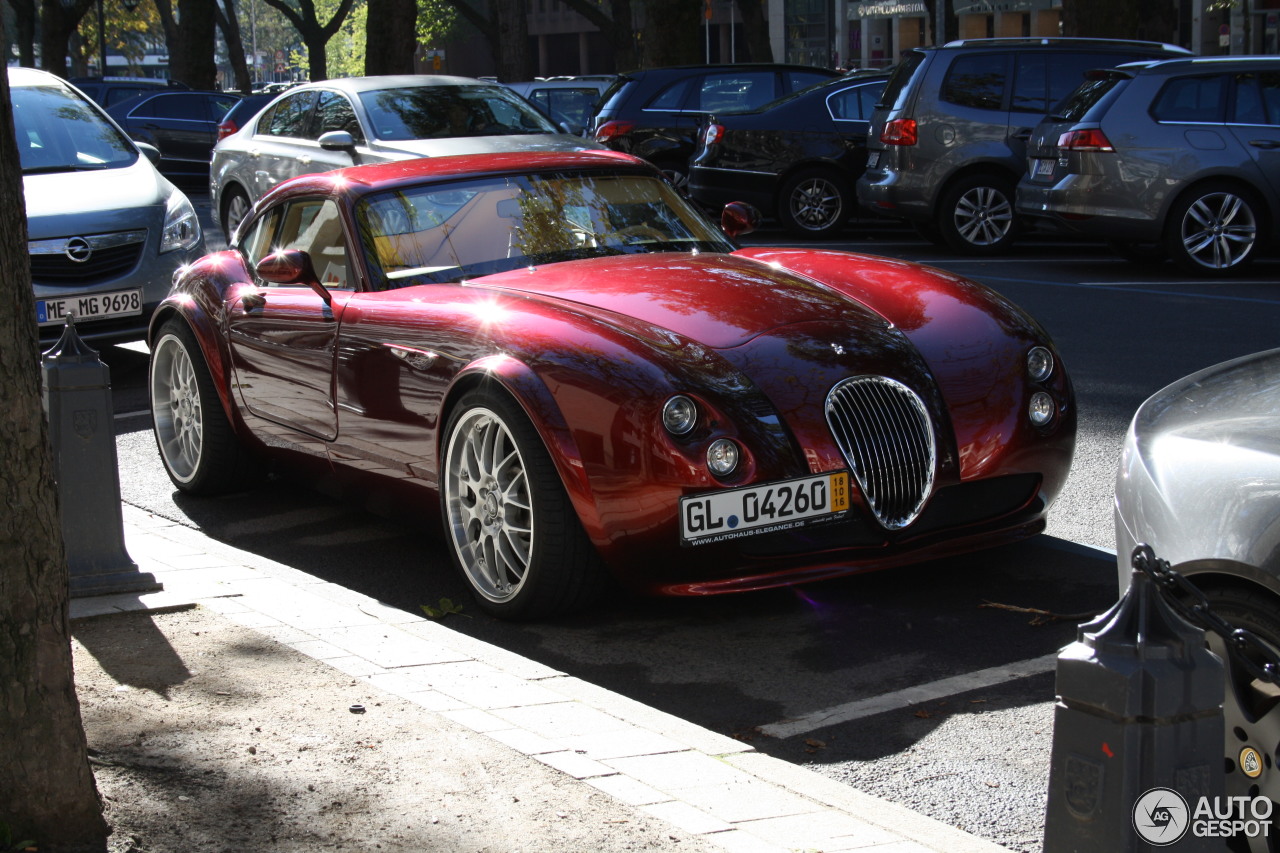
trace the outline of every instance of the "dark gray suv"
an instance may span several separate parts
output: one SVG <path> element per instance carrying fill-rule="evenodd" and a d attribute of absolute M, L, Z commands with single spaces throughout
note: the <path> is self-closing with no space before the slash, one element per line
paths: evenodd
<path fill-rule="evenodd" d="M 1034 126 L 1083 81 L 1085 72 L 1138 60 L 1189 56 L 1188 50 L 1154 42 L 1066 38 L 970 39 L 905 52 L 871 118 L 868 168 L 856 187 L 860 204 L 877 213 L 910 221 L 929 239 L 972 254 L 995 254 L 1010 247 L 1022 225 L 1014 209 L 1014 189 L 1025 167 L 1025 144 Z"/>
<path fill-rule="evenodd" d="M 1097 73 L 1035 130 L 1028 146 L 1027 170 L 1017 190 L 1017 210 L 1024 216 L 1043 218 L 1069 230 L 1107 240 L 1123 257 L 1145 262 L 1169 255 L 1186 270 L 1205 276 L 1225 275 L 1244 269 L 1267 245 L 1275 245 L 1280 221 L 1280 56 L 1206 57 L 1137 64 Z"/>

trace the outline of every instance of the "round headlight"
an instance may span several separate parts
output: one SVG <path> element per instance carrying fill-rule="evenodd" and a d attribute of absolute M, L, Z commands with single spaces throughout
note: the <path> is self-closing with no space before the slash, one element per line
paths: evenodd
<path fill-rule="evenodd" d="M 697 406 L 691 398 L 681 395 L 677 395 L 669 399 L 664 406 L 662 414 L 663 425 L 666 430 L 674 435 L 684 435 L 691 431 L 697 422 Z"/>
<path fill-rule="evenodd" d="M 1054 418 L 1055 406 L 1053 398 L 1047 392 L 1035 392 L 1031 398 L 1028 410 L 1028 416 L 1033 425 L 1040 427 L 1047 425 Z"/>
<path fill-rule="evenodd" d="M 738 464 L 740 454 L 738 446 L 732 441 L 728 439 L 718 439 L 709 446 L 707 453 L 707 464 L 712 473 L 720 478 L 734 471 Z"/>
<path fill-rule="evenodd" d="M 1027 353 L 1026 366 L 1029 377 L 1035 381 L 1042 381 L 1046 379 L 1052 374 L 1054 367 L 1054 357 L 1046 347 L 1036 346 Z"/>

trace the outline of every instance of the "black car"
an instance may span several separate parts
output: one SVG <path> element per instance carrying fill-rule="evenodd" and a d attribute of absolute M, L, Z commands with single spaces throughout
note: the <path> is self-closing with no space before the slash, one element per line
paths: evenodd
<path fill-rule="evenodd" d="M 592 136 L 607 147 L 642 157 L 662 169 L 681 191 L 686 191 L 689 159 L 693 155 L 698 128 L 705 114 L 732 110 L 753 109 L 816 82 L 840 76 L 835 70 L 799 65 L 771 64 L 738 64 L 667 67 L 634 71 L 619 75 L 601 99 L 601 106 L 593 118 Z"/>
<path fill-rule="evenodd" d="M 268 104 L 276 98 L 277 94 L 255 93 L 244 96 L 227 111 L 217 128 L 217 136 L 218 140 L 235 133 L 243 127 Z"/>
<path fill-rule="evenodd" d="M 163 91 L 139 95 L 109 107 L 106 111 L 134 140 L 151 144 L 160 151 L 161 157 L 158 167 L 163 174 L 172 177 L 192 177 L 207 181 L 212 149 L 218 138 L 218 126 L 229 110 L 240 100 L 240 96 L 232 93 L 211 91 Z"/>
<path fill-rule="evenodd" d="M 855 75 L 819 83 L 750 111 L 718 113 L 709 116 L 690 166 L 689 195 L 697 203 L 716 210 L 732 200 L 750 202 L 768 216 L 775 216 L 787 229 L 801 236 L 823 237 L 839 229 L 857 210 L 854 184 L 866 168 L 869 118 L 889 76 L 885 73 Z"/>
<path fill-rule="evenodd" d="M 190 90 L 189 86 L 178 81 L 159 78 L 131 77 L 111 77 L 90 76 L 88 77 L 73 77 L 68 81 L 101 106 L 106 108 L 141 94 L 169 90 Z"/>

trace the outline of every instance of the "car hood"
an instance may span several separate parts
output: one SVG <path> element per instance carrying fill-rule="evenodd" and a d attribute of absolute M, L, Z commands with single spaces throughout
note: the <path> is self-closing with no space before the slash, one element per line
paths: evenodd
<path fill-rule="evenodd" d="M 372 152 L 393 159 L 507 152 L 600 150 L 606 147 L 592 140 L 565 134 L 518 134 L 494 136 L 449 138 L 445 139 L 392 141 L 380 140 L 371 143 L 369 147 Z"/>
<path fill-rule="evenodd" d="M 649 327 L 647 337 L 669 339 L 665 332 L 721 350 L 740 345 L 774 328 L 815 321 L 844 322 L 854 326 L 887 328 L 890 324 L 867 307 L 815 281 L 759 261 L 732 255 L 709 253 L 666 253 L 627 255 L 567 262 L 503 273 L 476 280 L 474 284 L 561 300 L 613 315 L 618 323 L 627 323 L 630 317 Z"/>
<path fill-rule="evenodd" d="M 30 239 L 41 239 L 47 236 L 64 236 L 81 231 L 82 227 L 69 224 L 73 222 L 100 221 L 118 214 L 133 219 L 127 212 L 153 207 L 164 202 L 175 189 L 142 157 L 138 162 L 125 168 L 26 175 L 23 179 L 24 192 Z M 55 223 L 63 221 L 69 223 L 64 229 Z M 92 227 L 108 227 L 104 224 Z"/>

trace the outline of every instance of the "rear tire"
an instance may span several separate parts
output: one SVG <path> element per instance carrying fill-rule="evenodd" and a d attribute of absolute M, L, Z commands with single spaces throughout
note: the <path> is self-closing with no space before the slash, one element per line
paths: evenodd
<path fill-rule="evenodd" d="M 1262 247 L 1263 236 L 1266 232 L 1262 204 L 1251 191 L 1225 182 L 1210 182 L 1194 189 L 1177 200 L 1170 211 L 1166 227 L 1166 247 L 1171 257 L 1186 270 L 1200 276 L 1220 277 L 1234 274 L 1243 270 L 1253 262 Z"/>
<path fill-rule="evenodd" d="M 953 249 L 971 255 L 995 255 L 1007 251 L 1016 239 L 1019 229 L 1019 221 L 1014 210 L 1014 183 L 996 174 L 980 173 L 961 178 L 945 191 L 940 201 L 937 227 L 944 241 Z"/>
<path fill-rule="evenodd" d="M 786 181 L 779 192 L 777 204 L 779 219 L 786 229 L 797 236 L 813 238 L 829 237 L 842 229 L 853 210 L 853 193 L 846 179 L 837 172 L 821 169 L 810 169 L 796 174 Z"/>
<path fill-rule="evenodd" d="M 178 489 L 193 495 L 214 495 L 240 490 L 252 484 L 258 477 L 256 462 L 235 434 L 220 401 L 195 336 L 185 321 L 175 316 L 165 323 L 156 337 L 149 366 L 149 390 L 154 432 L 162 461 L 169 477 Z"/>
<path fill-rule="evenodd" d="M 237 186 L 231 186 L 225 193 L 222 202 L 219 221 L 226 242 L 230 243 L 237 227 L 248 214 L 252 206 L 247 194 Z"/>

